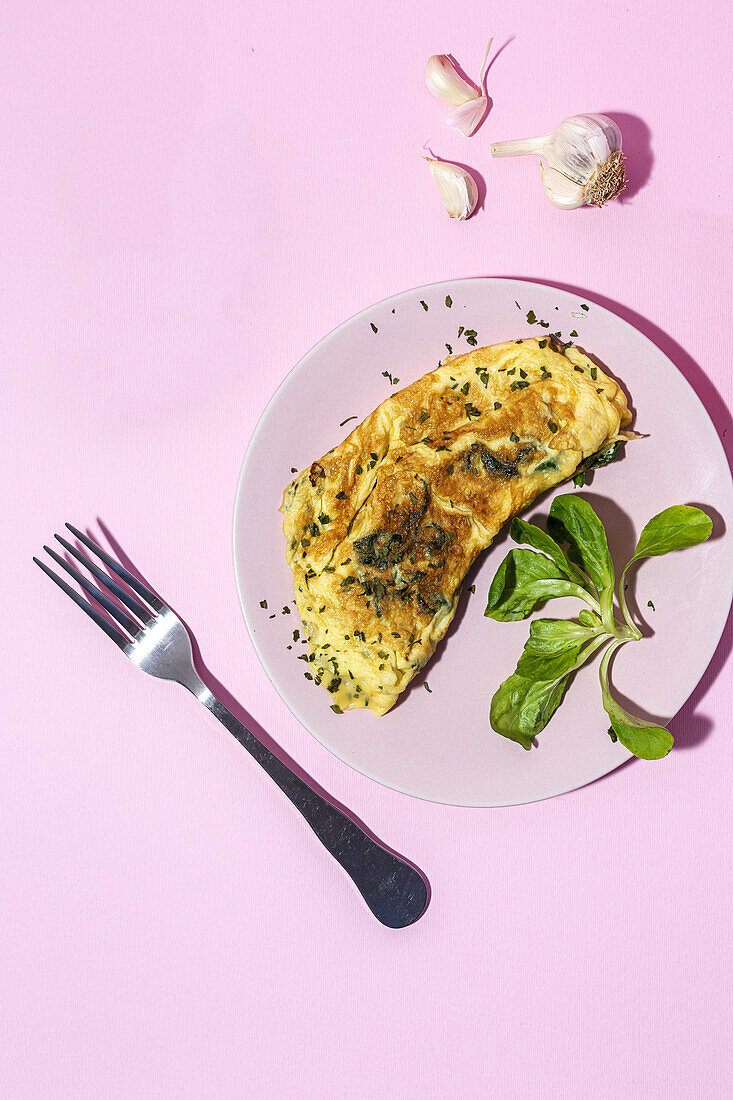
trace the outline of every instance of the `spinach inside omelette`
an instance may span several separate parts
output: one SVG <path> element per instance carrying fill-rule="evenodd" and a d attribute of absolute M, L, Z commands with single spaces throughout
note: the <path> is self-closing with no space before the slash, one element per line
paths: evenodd
<path fill-rule="evenodd" d="M 311 674 L 332 696 L 332 705 L 342 710 L 363 707 L 384 715 L 431 657 L 455 614 L 463 578 L 478 553 L 488 547 L 502 526 L 545 490 L 572 476 L 587 459 L 622 438 L 631 418 L 624 391 L 577 349 L 532 339 L 479 348 L 444 361 L 439 367 L 384 401 L 340 444 L 295 477 L 285 491 L 282 506 L 288 561 L 293 570 L 295 598 L 309 644 Z"/>

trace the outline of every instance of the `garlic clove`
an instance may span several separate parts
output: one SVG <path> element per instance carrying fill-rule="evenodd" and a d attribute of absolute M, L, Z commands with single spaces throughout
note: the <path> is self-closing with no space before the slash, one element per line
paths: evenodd
<path fill-rule="evenodd" d="M 553 168 L 542 167 L 542 184 L 549 199 L 558 207 L 562 209 L 574 209 L 586 204 L 585 190 L 584 186 L 575 182 Z"/>
<path fill-rule="evenodd" d="M 478 187 L 470 172 L 456 164 L 425 157 L 442 199 L 450 217 L 459 220 L 465 220 L 471 216 L 478 202 Z"/>
<path fill-rule="evenodd" d="M 459 74 L 453 61 L 448 55 L 432 55 L 427 62 L 425 73 L 425 82 L 431 94 L 442 101 L 456 106 L 460 106 L 473 99 L 480 97 L 481 93 L 478 87 L 464 78 Z"/>
<path fill-rule="evenodd" d="M 458 129 L 467 136 L 471 136 L 484 118 L 488 105 L 487 96 L 481 95 L 453 108 L 446 116 L 446 122 Z"/>

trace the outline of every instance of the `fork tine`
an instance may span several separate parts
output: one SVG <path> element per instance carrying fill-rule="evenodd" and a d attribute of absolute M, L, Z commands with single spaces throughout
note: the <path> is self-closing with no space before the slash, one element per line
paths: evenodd
<path fill-rule="evenodd" d="M 80 607 L 89 615 L 120 648 L 124 650 L 128 644 L 128 640 L 89 603 L 81 595 L 58 576 L 43 562 L 34 556 L 33 561 Z"/>
<path fill-rule="evenodd" d="M 68 552 L 89 570 L 92 574 L 139 618 L 146 624 L 153 618 L 152 613 L 124 589 L 111 577 L 85 556 L 75 547 L 60 535 L 56 534 L 54 536 Z"/>
<path fill-rule="evenodd" d="M 141 628 L 139 624 L 132 619 L 100 589 L 90 581 L 78 570 L 66 561 L 49 546 L 44 545 L 44 550 L 67 572 L 99 603 L 103 606 L 112 617 L 134 638 Z"/>
<path fill-rule="evenodd" d="M 162 610 L 166 605 L 152 591 L 87 536 L 69 523 L 64 524 L 87 548 L 91 550 L 111 569 L 122 579 L 141 597 L 157 611 Z"/>

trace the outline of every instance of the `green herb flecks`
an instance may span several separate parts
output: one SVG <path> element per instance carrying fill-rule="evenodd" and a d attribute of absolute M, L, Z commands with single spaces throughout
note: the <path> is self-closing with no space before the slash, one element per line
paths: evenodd
<path fill-rule="evenodd" d="M 576 474 L 573 479 L 574 484 L 579 487 L 585 486 L 586 481 L 586 474 L 594 468 L 603 466 L 612 462 L 618 458 L 623 441 L 619 440 L 595 453 L 581 463 Z"/>

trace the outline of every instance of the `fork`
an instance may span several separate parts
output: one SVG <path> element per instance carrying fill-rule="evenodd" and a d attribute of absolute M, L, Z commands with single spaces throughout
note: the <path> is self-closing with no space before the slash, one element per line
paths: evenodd
<path fill-rule="evenodd" d="M 54 537 L 97 580 L 96 584 L 47 545 L 43 549 L 114 620 L 117 626 L 41 560 L 33 558 L 37 565 L 82 608 L 137 667 L 150 675 L 182 684 L 213 714 L 266 771 L 303 816 L 320 841 L 353 880 L 376 919 L 390 928 L 408 927 L 420 917 L 428 903 L 427 881 L 415 868 L 386 849 L 356 824 L 352 819 L 308 785 L 265 746 L 204 684 L 194 667 L 191 640 L 187 626 L 164 601 L 85 534 L 67 522 L 66 526 L 79 542 L 101 560 L 128 587 L 124 587 L 85 554 L 57 533 Z"/>

